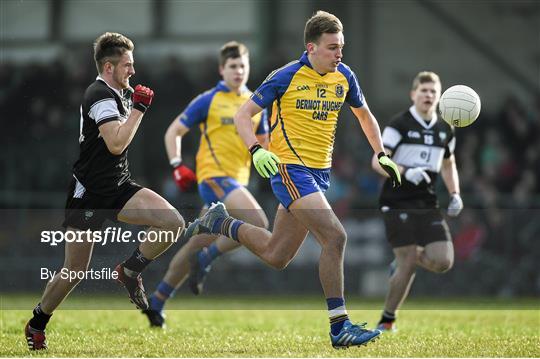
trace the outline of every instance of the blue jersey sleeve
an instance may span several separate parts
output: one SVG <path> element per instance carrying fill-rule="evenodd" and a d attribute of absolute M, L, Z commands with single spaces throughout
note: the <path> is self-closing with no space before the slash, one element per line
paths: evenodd
<path fill-rule="evenodd" d="M 283 95 L 287 89 L 294 75 L 303 65 L 298 61 L 294 61 L 272 72 L 258 88 L 254 92 L 251 97 L 251 98 L 256 104 L 262 108 L 268 108 L 273 102 L 275 100 Z"/>
<path fill-rule="evenodd" d="M 180 116 L 179 121 L 188 128 L 192 128 L 202 122 L 207 118 L 210 105 L 216 91 L 210 90 L 198 96 L 190 102 L 190 103 Z"/>
<path fill-rule="evenodd" d="M 358 108 L 363 106 L 365 101 L 364 96 L 360 87 L 359 82 L 355 74 L 348 66 L 344 64 L 340 64 L 339 72 L 342 72 L 347 79 L 349 86 L 349 90 L 346 96 L 345 100 L 351 107 Z"/>
<path fill-rule="evenodd" d="M 266 134 L 269 132 L 269 128 L 267 111 L 268 110 L 264 109 L 263 110 L 261 113 L 261 119 L 257 128 L 255 132 L 256 135 Z"/>
<path fill-rule="evenodd" d="M 277 79 L 270 74 L 266 80 L 255 90 L 251 96 L 251 100 L 253 100 L 259 107 L 265 108 L 271 105 L 273 101 L 277 98 L 278 88 L 278 84 Z"/>

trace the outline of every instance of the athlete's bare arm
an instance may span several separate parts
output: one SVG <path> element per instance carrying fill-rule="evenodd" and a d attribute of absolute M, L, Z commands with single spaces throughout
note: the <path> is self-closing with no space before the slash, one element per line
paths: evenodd
<path fill-rule="evenodd" d="M 183 136 L 191 130 L 179 121 L 179 116 L 177 116 L 171 123 L 166 132 L 164 136 L 164 140 L 167 154 L 169 161 L 176 158 L 177 158 L 180 162 L 182 158 L 181 153 L 181 141 Z"/>
<path fill-rule="evenodd" d="M 255 136 L 251 118 L 262 111 L 262 108 L 250 99 L 243 104 L 239 109 L 234 118 L 235 125 L 240 136 L 248 148 L 257 142 L 257 137 Z"/>
<path fill-rule="evenodd" d="M 459 179 L 454 153 L 448 158 L 443 160 L 441 170 L 441 176 L 446 186 L 449 193 L 460 193 Z"/>
<path fill-rule="evenodd" d="M 376 119 L 369 109 L 369 108 L 366 102 L 363 106 L 358 108 L 352 107 L 351 108 L 352 111 L 357 118 L 368 141 L 373 149 L 375 154 L 377 154 L 384 151 L 381 135 L 380 128 L 378 123 Z"/>
<path fill-rule="evenodd" d="M 123 123 L 120 121 L 111 121 L 99 126 L 99 130 L 102 137 L 103 138 L 108 149 L 113 155 L 120 155 L 130 144 L 138 128 L 143 117 L 144 113 L 136 109 L 133 109 L 130 114 L 127 120 Z"/>

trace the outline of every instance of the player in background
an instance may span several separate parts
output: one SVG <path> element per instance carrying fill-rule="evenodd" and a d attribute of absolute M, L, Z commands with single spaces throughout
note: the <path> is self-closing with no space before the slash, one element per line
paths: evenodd
<path fill-rule="evenodd" d="M 132 40 L 118 33 L 103 33 L 94 44 L 94 57 L 98 73 L 96 80 L 86 89 L 80 111 L 80 155 L 73 167 L 73 177 L 67 196 L 64 226 L 67 232 L 72 231 L 75 238 L 79 235 L 85 242 L 65 242 L 65 259 L 63 267 L 71 271 L 86 271 L 92 255 L 93 243 L 87 230 L 98 231 L 106 219 L 133 224 L 150 226 L 149 231 L 169 230 L 176 232 L 183 229 L 184 221 L 178 211 L 159 195 L 151 190 L 140 186 L 131 179 L 127 158 L 128 148 L 154 95 L 151 89 L 137 84 L 134 91 L 129 84 L 130 77 L 135 74 L 133 53 L 134 47 Z M 47 349 L 45 328 L 54 311 L 77 284 L 78 280 L 63 279 L 58 275 L 48 282 L 40 302 L 33 311 L 33 316 L 25 326 L 25 336 L 30 350 Z M 130 257 L 116 267 L 118 279 L 126 288 L 133 303 L 141 309 L 146 309 L 148 304 L 140 274 L 149 263 L 167 249 L 173 241 L 164 242 L 142 242 Z"/>
<path fill-rule="evenodd" d="M 419 266 L 433 272 L 440 273 L 448 271 L 453 266 L 454 254 L 452 241 L 448 226 L 439 209 L 434 187 L 439 173 L 450 195 L 448 215 L 457 217 L 464 206 L 460 196 L 459 178 L 454 155 L 455 143 L 454 129 L 437 116 L 436 108 L 441 94 L 441 83 L 438 75 L 432 72 L 419 72 L 413 81 L 410 96 L 413 104 L 410 108 L 394 117 L 384 130 L 382 135 L 385 151 L 392 156 L 405 180 L 400 188 L 393 190 L 390 178 L 385 181 L 380 198 L 380 206 L 384 219 L 388 240 L 393 249 L 395 260 L 392 265 L 389 287 L 382 316 L 378 328 L 384 331 L 395 331 L 396 312 L 407 296 L 415 276 L 416 267 Z M 372 166 L 380 175 L 388 177 L 379 165 L 376 156 L 372 161 Z"/>
<path fill-rule="evenodd" d="M 219 58 L 219 70 L 222 80 L 213 88 L 196 97 L 181 114 L 173 120 L 165 135 L 165 144 L 175 180 L 181 190 L 188 188 L 195 178 L 193 172 L 182 163 L 181 148 L 181 139 L 195 126 L 199 126 L 201 133 L 200 145 L 196 157 L 196 167 L 199 193 L 207 208 L 213 202 L 222 201 L 237 218 L 258 227 L 268 228 L 268 220 L 261 207 L 246 187 L 249 181 L 251 158 L 235 128 L 233 118 L 238 108 L 252 95 L 246 86 L 250 71 L 248 47 L 232 40 L 221 47 Z M 166 274 L 150 298 L 150 308 L 144 311 L 152 326 L 162 327 L 164 323 L 163 309 L 166 302 L 183 283 L 189 275 L 189 286 L 196 295 L 200 293 L 205 275 L 209 272 L 211 263 L 216 257 L 241 245 L 225 236 L 220 236 L 203 234 L 192 239 L 180 249 L 170 263 Z M 265 112 L 250 117 L 254 130 L 253 135 L 266 147 L 268 140 L 268 123 Z"/>
<path fill-rule="evenodd" d="M 335 131 L 339 112 L 344 102 L 348 102 L 370 144 L 377 155 L 379 163 L 388 171 L 397 186 L 401 180 L 397 167 L 384 153 L 379 126 L 367 105 L 356 76 L 350 68 L 342 63 L 344 41 L 342 24 L 336 16 L 320 10 L 306 22 L 304 37 L 306 50 L 300 58 L 272 72 L 236 114 L 235 121 L 239 133 L 251 153 L 253 162 L 260 175 L 266 178 L 270 177 L 273 191 L 280 203 L 276 216 L 273 232 L 245 223 L 228 215 L 223 204 L 214 204 L 205 215 L 188 226 L 186 235 L 208 232 L 223 234 L 238 241 L 272 267 L 283 269 L 293 259 L 308 233 L 312 232 L 321 247 L 319 263 L 319 275 L 328 307 L 331 343 L 336 349 L 364 344 L 376 338 L 381 331 L 365 329 L 365 324 L 356 325 L 350 322 L 344 302 L 343 257 L 346 240 L 346 232 L 323 194 L 328 189 Z M 255 137 L 251 118 L 268 106 L 272 106 L 271 133 L 269 150 L 265 150 Z"/>

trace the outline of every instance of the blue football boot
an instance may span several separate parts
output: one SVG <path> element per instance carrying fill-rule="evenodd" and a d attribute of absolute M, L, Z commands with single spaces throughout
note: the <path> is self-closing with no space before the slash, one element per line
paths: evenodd
<path fill-rule="evenodd" d="M 333 347 L 336 349 L 344 349 L 353 346 L 367 345 L 367 343 L 375 340 L 381 333 L 379 329 L 371 330 L 365 329 L 366 322 L 358 325 L 353 324 L 348 320 L 346 320 L 340 332 L 335 336 L 330 333 L 331 342 Z"/>
<path fill-rule="evenodd" d="M 202 217 L 198 218 L 189 224 L 185 231 L 184 236 L 186 240 L 198 234 L 206 233 L 215 234 L 220 234 L 222 233 L 212 231 L 214 225 L 218 219 L 224 219 L 230 216 L 229 215 L 224 204 L 220 202 L 217 202 L 212 204 L 206 213 Z"/>

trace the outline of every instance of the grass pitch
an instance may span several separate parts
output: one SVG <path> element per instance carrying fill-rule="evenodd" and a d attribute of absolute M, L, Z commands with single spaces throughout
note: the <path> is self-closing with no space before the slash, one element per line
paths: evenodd
<path fill-rule="evenodd" d="M 22 329 L 38 296 L 22 297 L 3 297 L 0 315 L 0 357 L 22 356 L 43 357 L 318 357 L 540 357 L 540 311 L 536 301 L 470 301 L 410 300 L 399 314 L 398 333 L 382 335 L 381 339 L 364 347 L 357 347 L 346 350 L 334 350 L 329 343 L 327 314 L 321 298 L 210 298 L 194 299 L 186 297 L 175 298 L 167 311 L 167 330 L 150 329 L 146 317 L 134 310 L 114 309 L 98 309 L 88 310 L 72 309 L 103 303 L 109 307 L 125 308 L 123 297 L 115 296 L 91 300 L 79 297 L 70 298 L 61 308 L 71 308 L 56 311 L 47 330 L 49 350 L 45 352 L 28 352 Z M 372 327 L 379 318 L 381 301 L 366 302 L 350 302 L 349 313 L 353 321 L 366 321 Z M 24 306 L 28 303 L 28 310 L 20 310 L 6 305 L 8 300 Z M 289 303 L 303 303 L 294 309 Z"/>

